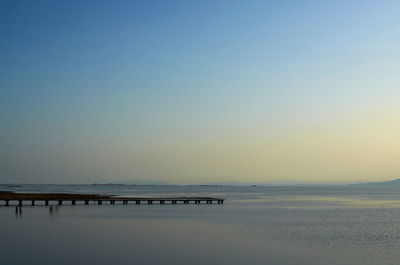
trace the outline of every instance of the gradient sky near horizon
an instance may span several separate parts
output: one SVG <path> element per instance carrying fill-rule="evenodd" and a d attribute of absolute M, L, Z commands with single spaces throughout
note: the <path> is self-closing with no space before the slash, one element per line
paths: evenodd
<path fill-rule="evenodd" d="M 400 177 L 400 1 L 18 1 L 3 0 L 0 5 L 0 183 L 82 183 L 145 180 L 162 181 L 181 184 L 227 181 L 261 182 L 272 181 L 347 182 L 385 180 Z"/>

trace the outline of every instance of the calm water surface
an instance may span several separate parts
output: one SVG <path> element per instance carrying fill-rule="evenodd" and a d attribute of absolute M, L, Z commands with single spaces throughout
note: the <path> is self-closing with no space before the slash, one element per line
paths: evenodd
<path fill-rule="evenodd" d="M 103 186 L 81 185 L 25 185 L 17 187 L 0 186 L 0 190 L 11 190 L 19 192 L 66 192 L 111 194 L 129 196 L 208 196 L 223 197 L 227 199 L 223 205 L 214 204 L 188 205 L 101 205 L 25 206 L 20 208 L 0 206 L 0 264 L 7 264 L 146 264 L 219 264 L 380 264 L 400 264 L 400 188 L 320 187 L 244 187 L 182 186 Z"/>

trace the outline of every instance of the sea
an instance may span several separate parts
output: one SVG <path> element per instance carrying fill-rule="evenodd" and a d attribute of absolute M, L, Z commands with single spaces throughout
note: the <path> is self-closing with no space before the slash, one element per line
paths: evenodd
<path fill-rule="evenodd" d="M 0 191 L 52 193 L 107 194 L 121 196 L 143 197 L 154 196 L 200 196 L 225 198 L 224 204 L 171 204 L 85 205 L 78 203 L 74 205 L 42 205 L 17 207 L 16 204 L 7 207 L 0 201 L 0 264 L 9 265 L 34 264 L 83 265 L 93 264 L 200 265 L 237 265 L 267 264 L 282 265 L 322 265 L 339 264 L 369 265 L 400 264 L 400 187 L 340 186 L 291 186 L 279 187 L 207 185 L 203 186 L 147 185 L 0 185 Z"/>

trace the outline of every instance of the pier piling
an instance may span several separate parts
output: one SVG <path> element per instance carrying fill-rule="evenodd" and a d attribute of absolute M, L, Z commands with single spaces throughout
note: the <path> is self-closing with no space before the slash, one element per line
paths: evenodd
<path fill-rule="evenodd" d="M 4 201 L 3 206 L 9 206 L 11 201 L 16 201 L 18 206 L 22 206 L 24 201 L 29 201 L 32 206 L 36 205 L 36 201 L 42 202 L 47 206 L 50 205 L 50 201 L 58 202 L 58 205 L 63 205 L 64 201 L 71 202 L 71 205 L 76 205 L 78 201 L 84 202 L 85 205 L 89 205 L 91 200 L 95 204 L 102 205 L 104 200 L 107 204 L 114 205 L 118 202 L 122 202 L 122 204 L 126 205 L 130 202 L 137 204 L 141 204 L 143 202 L 151 205 L 155 203 L 163 205 L 167 203 L 176 204 L 180 203 L 185 204 L 199 204 L 203 203 L 210 204 L 216 203 L 217 204 L 224 204 L 224 198 L 200 197 L 117 197 L 106 195 L 84 194 L 53 194 L 15 193 L 9 192 L 11 193 L 0 193 L 0 201 Z"/>

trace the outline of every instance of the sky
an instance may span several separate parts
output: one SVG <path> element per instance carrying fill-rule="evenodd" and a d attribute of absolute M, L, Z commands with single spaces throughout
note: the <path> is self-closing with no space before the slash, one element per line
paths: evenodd
<path fill-rule="evenodd" d="M 394 1 L 176 1 L 39 1 L 2 0 L 0 4 L 0 183 L 80 183 L 134 181 L 162 181 L 179 184 L 195 184 L 218 181 L 259 182 L 336 182 L 381 181 L 400 177 L 400 1 Z"/>

